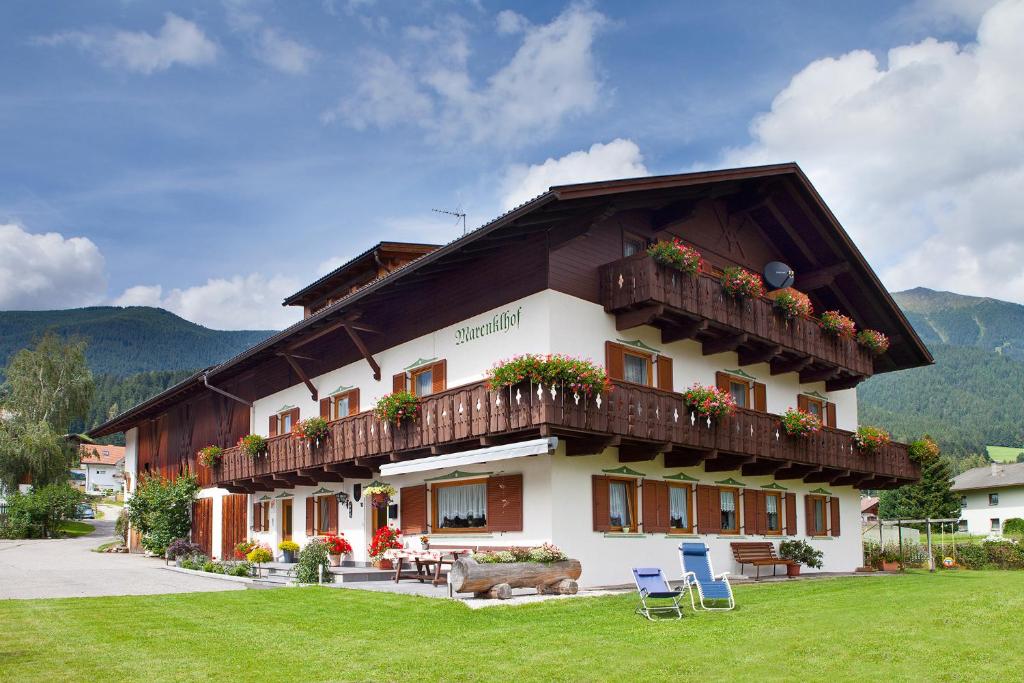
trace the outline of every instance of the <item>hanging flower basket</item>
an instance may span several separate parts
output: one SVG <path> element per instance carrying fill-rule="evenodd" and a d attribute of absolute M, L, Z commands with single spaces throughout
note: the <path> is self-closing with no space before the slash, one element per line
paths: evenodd
<path fill-rule="evenodd" d="M 387 484 L 381 484 L 379 485 L 369 486 L 363 489 L 364 494 L 370 497 L 371 505 L 376 508 L 381 509 L 385 508 L 396 493 L 396 489 L 392 486 Z"/>
<path fill-rule="evenodd" d="M 301 441 L 316 448 L 326 441 L 329 431 L 329 426 L 327 421 L 321 417 L 312 417 L 297 423 L 293 428 L 293 434 Z"/>
<path fill-rule="evenodd" d="M 737 405 L 732 395 L 714 386 L 706 386 L 696 383 L 683 393 L 683 400 L 687 406 L 702 415 L 714 418 L 721 418 L 732 414 L 736 409 Z"/>
<path fill-rule="evenodd" d="M 789 408 L 780 418 L 781 425 L 783 430 L 787 435 L 801 437 L 807 437 L 814 433 L 818 432 L 822 427 L 822 423 L 819 417 L 806 411 Z"/>
<path fill-rule="evenodd" d="M 820 328 L 827 334 L 841 338 L 853 339 L 856 335 L 856 325 L 852 319 L 842 314 L 838 311 L 833 310 L 824 312 L 820 317 L 818 323 Z"/>
<path fill-rule="evenodd" d="M 866 329 L 857 334 L 857 342 L 875 355 L 882 355 L 888 350 L 890 343 L 888 338 L 884 333 L 870 329 Z"/>
<path fill-rule="evenodd" d="M 701 254 L 695 249 L 682 243 L 677 237 L 670 241 L 662 240 L 649 247 L 647 253 L 657 262 L 684 273 L 692 275 L 699 271 L 702 261 Z"/>
<path fill-rule="evenodd" d="M 891 438 L 888 432 L 881 428 L 870 426 L 859 426 L 853 437 L 854 445 L 863 453 L 869 455 L 873 455 L 884 446 L 890 443 Z"/>
<path fill-rule="evenodd" d="M 725 269 L 721 279 L 723 290 L 730 296 L 736 298 L 750 297 L 754 299 L 765 295 L 765 288 L 761 276 L 738 266 L 732 266 Z"/>
<path fill-rule="evenodd" d="M 420 399 L 409 391 L 398 391 L 384 396 L 379 399 L 375 408 L 375 415 L 381 420 L 396 425 L 416 421 L 420 413 Z"/>
<path fill-rule="evenodd" d="M 561 354 L 525 354 L 497 362 L 487 373 L 487 382 L 492 389 L 507 387 L 526 381 L 548 386 L 555 385 L 562 385 L 569 391 L 589 395 L 610 393 L 612 386 L 604 368 L 587 359 L 576 358 Z"/>
<path fill-rule="evenodd" d="M 787 319 L 791 319 L 799 317 L 805 317 L 810 318 L 813 314 L 813 305 L 807 295 L 791 288 L 787 288 L 772 293 L 773 304 L 776 311 Z"/>
<path fill-rule="evenodd" d="M 223 448 L 215 445 L 209 445 L 197 451 L 197 458 L 200 464 L 208 468 L 214 468 L 220 465 L 223 455 Z"/>
<path fill-rule="evenodd" d="M 265 438 L 260 435 L 254 434 L 250 434 L 240 438 L 237 444 L 238 447 L 251 458 L 256 458 L 267 453 L 267 442 Z"/>

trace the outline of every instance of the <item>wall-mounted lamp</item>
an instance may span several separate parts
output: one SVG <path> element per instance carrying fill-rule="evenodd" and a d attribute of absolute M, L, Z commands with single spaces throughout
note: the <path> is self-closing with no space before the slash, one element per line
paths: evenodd
<path fill-rule="evenodd" d="M 339 504 L 343 506 L 347 509 L 349 518 L 352 518 L 353 514 L 353 505 L 350 497 L 348 493 L 342 492 L 336 493 L 336 498 Z"/>

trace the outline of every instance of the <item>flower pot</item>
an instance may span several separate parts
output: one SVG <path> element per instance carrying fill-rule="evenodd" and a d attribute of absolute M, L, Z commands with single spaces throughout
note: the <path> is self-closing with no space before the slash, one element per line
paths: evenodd
<path fill-rule="evenodd" d="M 390 570 L 394 568 L 392 560 L 388 559 L 381 558 L 381 559 L 374 560 L 373 565 L 375 568 L 385 570 Z"/>
<path fill-rule="evenodd" d="M 295 561 L 294 551 L 288 550 L 283 550 L 283 561 L 286 563 L 294 563 Z"/>
<path fill-rule="evenodd" d="M 882 561 L 882 570 L 888 572 L 896 572 L 900 570 L 900 563 L 897 561 Z"/>
<path fill-rule="evenodd" d="M 800 575 L 801 567 L 802 566 L 799 563 L 787 565 L 787 577 L 796 577 Z"/>
<path fill-rule="evenodd" d="M 387 494 L 381 493 L 377 493 L 372 495 L 371 499 L 371 503 L 373 507 L 380 509 L 386 508 L 391 498 Z"/>
<path fill-rule="evenodd" d="M 329 554 L 329 562 L 331 567 L 337 567 L 341 565 L 341 554 Z"/>

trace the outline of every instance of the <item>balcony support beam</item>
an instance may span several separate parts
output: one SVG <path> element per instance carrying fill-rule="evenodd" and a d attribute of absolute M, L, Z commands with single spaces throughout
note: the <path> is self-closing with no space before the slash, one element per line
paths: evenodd
<path fill-rule="evenodd" d="M 614 436 L 612 437 L 570 438 L 565 439 L 567 456 L 578 456 L 599 454 L 608 448 L 620 446 L 622 437 Z"/>
<path fill-rule="evenodd" d="M 805 369 L 800 372 L 800 383 L 811 383 L 821 381 L 827 381 L 832 379 L 838 374 L 839 370 L 834 367 L 828 367 L 819 369 Z"/>
<path fill-rule="evenodd" d="M 751 463 L 755 460 L 755 456 L 748 456 L 729 454 L 719 454 L 715 459 L 708 459 L 704 461 L 705 472 L 722 472 L 739 470 L 745 464 Z"/>
<path fill-rule="evenodd" d="M 719 339 L 706 341 L 702 346 L 702 353 L 706 356 L 729 351 L 734 351 L 748 341 L 749 336 L 746 332 L 737 334 L 729 335 Z"/>
<path fill-rule="evenodd" d="M 651 444 L 624 444 L 619 446 L 618 451 L 618 459 L 620 463 L 653 461 L 659 454 L 672 450 L 672 443 L 653 443 Z"/>
<path fill-rule="evenodd" d="M 262 488 L 269 491 L 272 491 L 279 488 L 286 489 L 294 488 L 294 483 L 281 478 L 279 474 L 274 476 L 269 476 L 255 477 L 253 481 Z"/>
<path fill-rule="evenodd" d="M 755 476 L 771 474 L 786 466 L 786 462 L 759 458 L 754 458 L 753 462 L 743 464 L 741 468 L 741 472 L 743 476 Z"/>
<path fill-rule="evenodd" d="M 316 485 L 318 482 L 313 478 L 300 475 L 297 470 L 294 471 L 283 473 L 276 476 L 283 478 L 286 481 L 299 485 Z"/>
<path fill-rule="evenodd" d="M 771 363 L 771 376 L 793 372 L 800 372 L 809 366 L 814 360 L 809 356 L 803 356 L 794 359 L 786 360 L 773 360 Z"/>
<path fill-rule="evenodd" d="M 752 364 L 770 362 L 781 355 L 782 351 L 782 347 L 778 345 L 774 345 L 763 349 L 750 351 L 741 349 L 738 354 L 738 362 L 741 367 Z"/>
<path fill-rule="evenodd" d="M 795 285 L 800 291 L 807 292 L 822 288 L 831 285 L 837 276 L 849 272 L 850 268 L 849 263 L 844 261 L 839 263 L 827 266 L 814 270 L 798 273 Z"/>
<path fill-rule="evenodd" d="M 809 473 L 813 471 L 820 471 L 821 468 L 812 465 L 797 463 L 792 463 L 785 467 L 778 470 L 774 473 L 774 478 L 777 480 L 798 479 L 802 478 Z"/>
<path fill-rule="evenodd" d="M 692 339 L 708 329 L 708 321 L 705 319 L 689 320 L 676 324 L 666 325 L 661 328 L 661 342 L 665 344 L 688 339 Z"/>
<path fill-rule="evenodd" d="M 329 471 L 323 468 L 310 468 L 297 470 L 299 474 L 317 480 L 317 482 L 339 482 L 344 481 L 344 476 L 338 473 Z"/>
<path fill-rule="evenodd" d="M 665 468 L 675 468 L 690 467 L 698 465 L 706 459 L 713 459 L 717 457 L 718 451 L 714 449 L 710 450 L 705 450 L 677 447 L 670 451 L 665 453 Z"/>
<path fill-rule="evenodd" d="M 288 363 L 292 369 L 304 384 L 310 392 L 311 398 L 314 402 L 319 401 L 318 391 L 300 365 L 296 359 L 289 354 L 281 352 L 283 353 L 279 353 Z"/>
<path fill-rule="evenodd" d="M 664 306 L 659 304 L 655 304 L 623 312 L 616 315 L 616 329 L 619 331 L 630 329 L 643 325 L 650 325 L 658 318 L 664 314 Z"/>
<path fill-rule="evenodd" d="M 808 484 L 815 483 L 825 483 L 829 482 L 839 474 L 843 474 L 845 471 L 838 471 L 831 468 L 822 467 L 817 470 L 809 473 L 803 477 L 803 481 Z"/>
<path fill-rule="evenodd" d="M 848 375 L 850 376 L 836 378 L 826 381 L 826 391 L 836 391 L 854 388 L 867 378 L 861 375 Z"/>
<path fill-rule="evenodd" d="M 864 473 L 848 471 L 832 479 L 829 484 L 833 486 L 841 486 L 848 485 L 856 487 L 862 482 L 868 479 L 871 475 Z"/>
<path fill-rule="evenodd" d="M 323 466 L 326 471 L 339 474 L 345 477 L 357 479 L 371 479 L 373 475 L 371 469 L 348 463 L 331 463 Z"/>

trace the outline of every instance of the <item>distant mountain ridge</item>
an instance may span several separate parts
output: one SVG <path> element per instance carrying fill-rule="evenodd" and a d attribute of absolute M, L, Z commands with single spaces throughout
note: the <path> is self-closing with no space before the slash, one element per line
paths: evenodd
<path fill-rule="evenodd" d="M 94 373 L 124 377 L 142 372 L 192 370 L 221 362 L 267 338 L 274 330 L 228 331 L 214 330 L 198 325 L 160 308 L 135 306 L 131 307 L 98 307 L 45 311 L 0 311 L 0 368 L 4 367 L 17 350 L 31 345 L 35 339 L 50 330 L 64 337 L 79 336 L 88 343 L 87 358 Z"/>

